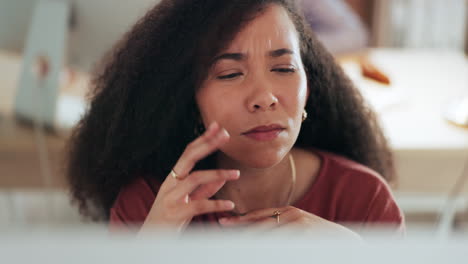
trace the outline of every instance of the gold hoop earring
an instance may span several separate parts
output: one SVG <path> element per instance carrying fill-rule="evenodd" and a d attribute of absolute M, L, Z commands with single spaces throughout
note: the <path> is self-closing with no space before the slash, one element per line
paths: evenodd
<path fill-rule="evenodd" d="M 302 113 L 302 121 L 304 122 L 307 118 L 308 115 L 306 110 L 304 109 Z"/>

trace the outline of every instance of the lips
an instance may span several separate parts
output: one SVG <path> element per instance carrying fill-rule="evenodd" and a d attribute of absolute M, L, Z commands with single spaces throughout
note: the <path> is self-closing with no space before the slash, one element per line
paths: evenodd
<path fill-rule="evenodd" d="M 273 124 L 271 125 L 259 126 L 249 130 L 247 132 L 241 133 L 244 135 L 252 139 L 260 141 L 267 141 L 272 140 L 278 137 L 279 134 L 285 130 L 286 129 L 282 126 L 277 124 Z"/>

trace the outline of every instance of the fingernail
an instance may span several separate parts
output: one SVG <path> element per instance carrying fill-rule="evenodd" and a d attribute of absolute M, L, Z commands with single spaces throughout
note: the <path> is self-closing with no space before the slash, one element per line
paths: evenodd
<path fill-rule="evenodd" d="M 238 178 L 240 175 L 240 171 L 238 170 L 232 170 L 229 172 L 230 176 L 231 176 L 235 178 Z"/>
<path fill-rule="evenodd" d="M 218 223 L 225 224 L 230 220 L 228 218 L 222 217 L 224 218 L 220 218 L 218 221 L 220 222 Z"/>
<path fill-rule="evenodd" d="M 228 138 L 229 136 L 229 134 L 226 129 L 223 128 L 223 130 L 222 128 L 218 135 L 218 138 Z"/>
<path fill-rule="evenodd" d="M 225 207 L 229 209 L 233 209 L 235 206 L 235 204 L 231 201 L 225 201 L 224 203 Z"/>

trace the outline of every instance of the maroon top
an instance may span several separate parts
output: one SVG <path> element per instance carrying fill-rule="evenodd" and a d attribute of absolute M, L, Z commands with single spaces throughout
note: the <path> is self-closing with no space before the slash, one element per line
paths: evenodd
<path fill-rule="evenodd" d="M 318 174 L 309 191 L 299 200 L 293 206 L 316 215 L 333 222 L 361 224 L 380 223 L 395 225 L 398 232 L 404 232 L 404 219 L 403 214 L 396 203 L 389 187 L 379 174 L 369 168 L 343 157 L 323 151 L 312 150 L 321 158 L 321 167 Z M 121 189 L 113 206 L 110 210 L 110 221 L 109 226 L 111 230 L 118 230 L 125 229 L 131 226 L 140 226 L 145 219 L 154 201 L 160 185 L 156 180 L 148 180 L 141 177 Z M 191 223 L 205 223 L 211 227 L 221 227 L 217 220 L 229 213 L 211 213 L 194 217 Z"/>

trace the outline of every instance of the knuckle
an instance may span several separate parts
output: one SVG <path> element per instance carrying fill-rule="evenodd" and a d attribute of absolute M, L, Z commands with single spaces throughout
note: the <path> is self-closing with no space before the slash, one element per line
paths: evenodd
<path fill-rule="evenodd" d="M 209 141 L 209 137 L 206 135 L 204 134 L 200 136 L 197 140 L 200 144 L 205 144 Z"/>
<path fill-rule="evenodd" d="M 291 218 L 296 219 L 302 219 L 302 214 L 297 212 L 291 212 Z"/>
<path fill-rule="evenodd" d="M 179 211 L 175 209 L 177 208 L 170 207 L 168 208 L 166 208 L 166 214 L 170 217 L 175 217 L 177 212 Z"/>
<path fill-rule="evenodd" d="M 191 149 L 193 148 L 193 142 L 191 143 L 189 143 L 185 148 L 182 154 L 182 156 L 185 156 L 189 154 Z"/>
<path fill-rule="evenodd" d="M 293 217 L 297 217 L 302 216 L 302 212 L 299 210 L 289 210 L 289 215 L 290 213 Z"/>
<path fill-rule="evenodd" d="M 192 206 L 192 211 L 194 215 L 196 214 L 203 213 L 205 208 L 205 205 L 202 203 L 193 203 Z"/>
<path fill-rule="evenodd" d="M 205 133 L 203 134 L 198 138 L 203 142 L 205 142 L 209 141 L 210 137 L 207 133 Z"/>
<path fill-rule="evenodd" d="M 305 219 L 301 218 L 292 218 L 292 221 L 294 221 L 294 224 L 298 225 L 302 225 L 306 223 L 307 221 Z"/>
<path fill-rule="evenodd" d="M 193 154 L 195 151 L 196 146 L 195 146 L 194 142 L 192 142 L 188 144 L 185 149 L 183 153 L 183 154 L 185 157 L 189 157 L 189 158 L 194 155 Z"/>
<path fill-rule="evenodd" d="M 216 199 L 213 205 L 214 208 L 217 209 L 224 209 L 224 205 L 223 201 L 217 200 Z"/>
<path fill-rule="evenodd" d="M 191 163 L 195 163 L 198 159 L 198 155 L 196 151 L 189 151 L 191 152 L 187 153 L 187 162 L 191 164 Z"/>
<path fill-rule="evenodd" d="M 209 146 L 211 146 L 215 144 L 216 142 L 216 140 L 213 140 L 215 139 L 206 135 L 203 138 L 203 143 Z"/>
<path fill-rule="evenodd" d="M 168 196 L 165 196 L 161 199 L 161 203 L 162 207 L 167 209 L 172 207 L 172 203 L 171 198 L 170 200 Z"/>
<path fill-rule="evenodd" d="M 190 150 L 195 146 L 196 142 L 196 140 L 189 142 L 186 146 L 185 150 Z"/>
<path fill-rule="evenodd" d="M 196 172 L 191 174 L 190 174 L 188 178 L 187 179 L 190 184 L 194 185 L 198 184 L 201 180 L 202 179 L 202 175 L 198 172 Z"/>

